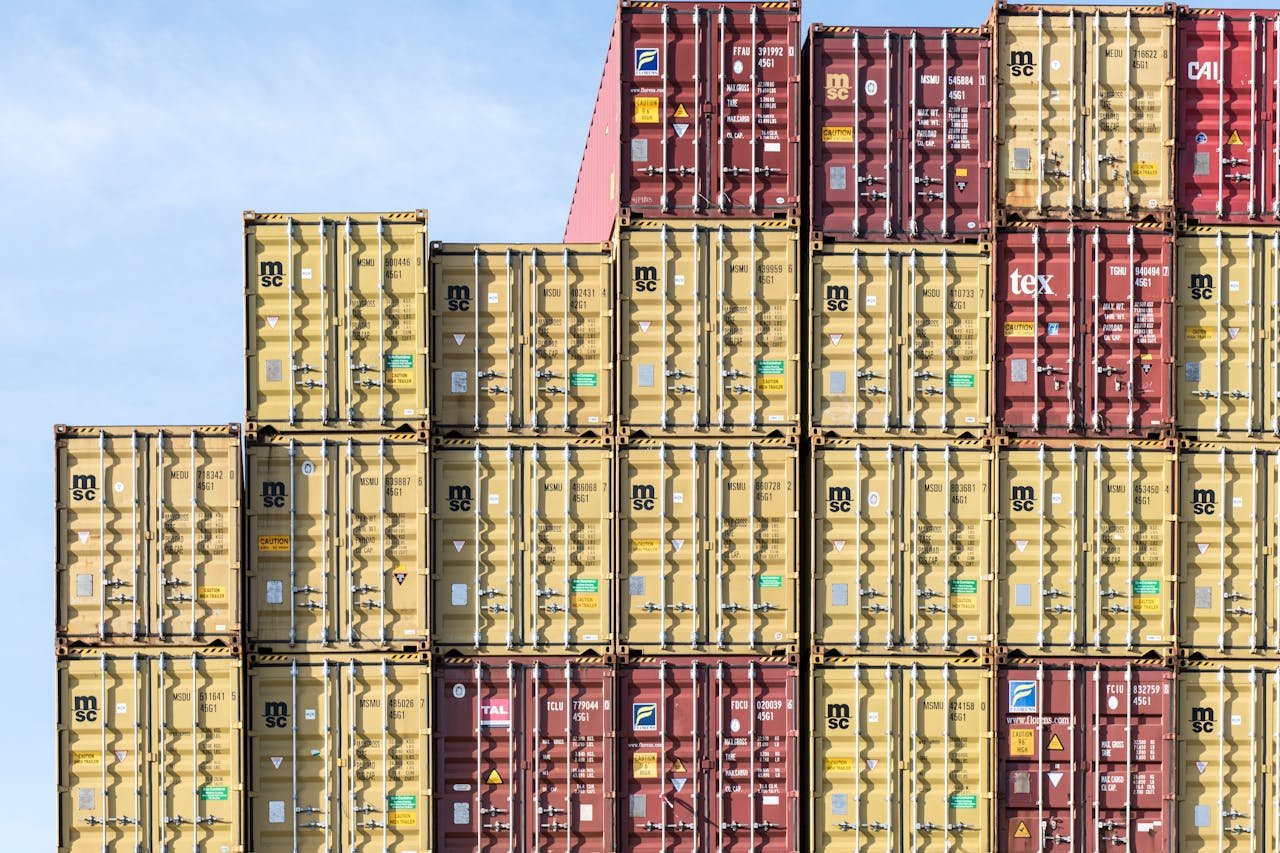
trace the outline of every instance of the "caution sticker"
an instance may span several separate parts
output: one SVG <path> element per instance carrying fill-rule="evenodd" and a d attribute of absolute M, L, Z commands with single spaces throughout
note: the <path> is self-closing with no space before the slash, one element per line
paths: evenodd
<path fill-rule="evenodd" d="M 1226 144 L 1231 145 L 1239 145 L 1243 144 L 1242 140 L 1237 130 L 1233 130 Z"/>
<path fill-rule="evenodd" d="M 415 811 L 400 811 L 398 812 L 391 812 L 388 816 L 388 826 L 414 827 L 417 825 L 417 815 Z"/>
<path fill-rule="evenodd" d="M 1030 838 L 1031 834 L 1025 821 L 1019 820 L 1016 824 L 1013 835 L 1014 838 Z"/>
<path fill-rule="evenodd" d="M 822 142 L 853 142 L 853 130 L 852 126 L 824 126 L 822 129 Z"/>
<path fill-rule="evenodd" d="M 290 537 L 287 535 L 262 535 L 258 537 L 258 550 L 264 552 L 286 552 L 290 550 Z"/>
<path fill-rule="evenodd" d="M 72 751 L 71 756 L 71 763 L 74 765 L 99 765 L 101 762 L 101 753 L 96 751 Z"/>
<path fill-rule="evenodd" d="M 1009 755 L 1017 757 L 1029 757 L 1035 755 L 1036 730 L 1032 728 L 1014 728 L 1009 730 Z"/>
<path fill-rule="evenodd" d="M 978 590 L 978 581 L 974 579 L 951 579 L 949 583 L 949 590 L 952 597 L 953 608 L 957 611 L 974 612 L 978 610 L 977 594 Z"/>
<path fill-rule="evenodd" d="M 386 373 L 386 382 L 388 386 L 406 387 L 415 385 L 414 375 L 411 371 L 390 371 Z"/>
<path fill-rule="evenodd" d="M 660 98 L 651 96 L 637 96 L 634 100 L 634 122 L 639 123 L 660 123 Z"/>
<path fill-rule="evenodd" d="M 1156 163 L 1147 161 L 1138 161 L 1133 164 L 1132 173 L 1135 177 L 1150 178 L 1154 178 L 1159 176 L 1159 168 Z"/>
<path fill-rule="evenodd" d="M 1063 751 L 1064 747 L 1062 742 L 1057 733 L 1053 733 L 1050 738 L 1047 745 L 1047 750 L 1052 751 Z"/>
<path fill-rule="evenodd" d="M 206 586 L 197 586 L 197 599 L 204 601 L 225 601 L 227 597 L 227 587 L 218 585 L 210 585 Z"/>
<path fill-rule="evenodd" d="M 503 779 L 497 769 L 493 769 L 485 776 L 484 780 L 486 784 L 495 785 L 503 783 Z"/>
<path fill-rule="evenodd" d="M 656 752 L 638 752 L 633 754 L 633 777 L 637 779 L 658 779 L 658 757 Z"/>
<path fill-rule="evenodd" d="M 849 772 L 853 770 L 853 760 L 850 758 L 828 757 L 825 760 L 825 769 L 829 772 Z"/>
<path fill-rule="evenodd" d="M 784 377 L 778 376 L 762 376 L 757 378 L 757 389 L 760 391 L 785 391 L 785 381 Z"/>
<path fill-rule="evenodd" d="M 674 115 L 675 118 L 688 118 L 689 114 L 688 112 L 683 104 L 679 104 L 676 108 Z"/>
<path fill-rule="evenodd" d="M 572 610 L 598 612 L 600 609 L 600 595 L 591 593 L 572 593 L 570 596 L 570 606 Z"/>
<path fill-rule="evenodd" d="M 1145 579 L 1132 581 L 1132 608 L 1134 612 L 1151 613 L 1159 613 L 1163 611 L 1163 599 L 1161 595 L 1161 580 Z"/>
<path fill-rule="evenodd" d="M 648 553 L 657 552 L 659 549 L 659 539 L 634 539 L 632 542 L 632 552 Z"/>
<path fill-rule="evenodd" d="M 1184 330 L 1184 337 L 1189 340 L 1211 340 L 1217 337 L 1216 330 L 1211 327 L 1186 327 Z"/>
<path fill-rule="evenodd" d="M 1035 333 L 1035 323 L 1030 321 L 1009 321 L 1004 324 L 1004 334 L 1006 338 L 1021 337 L 1034 337 Z"/>

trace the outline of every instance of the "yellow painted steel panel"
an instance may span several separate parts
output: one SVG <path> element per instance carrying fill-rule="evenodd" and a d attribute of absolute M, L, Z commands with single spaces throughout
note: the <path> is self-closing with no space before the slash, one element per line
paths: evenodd
<path fill-rule="evenodd" d="M 415 439 L 365 433 L 351 436 L 280 437 L 250 447 L 247 455 L 248 637 L 261 648 L 328 646 L 375 649 L 417 649 L 428 640 L 426 499 L 427 483 L 426 447 Z"/>
<path fill-rule="evenodd" d="M 1131 216 L 1171 212 L 1173 177 L 1173 14 L 1161 7 L 1127 8 L 1018 6 L 997 10 L 994 53 L 999 58 L 996 85 L 996 202 L 1029 217 L 1059 217 L 1075 212 L 1087 215 Z"/>
<path fill-rule="evenodd" d="M 240 440 L 235 427 L 59 427 L 56 438 L 58 635 L 63 643 L 237 643 L 241 617 Z"/>
<path fill-rule="evenodd" d="M 798 230 L 793 223 L 781 221 L 713 221 L 701 222 L 642 221 L 621 228 L 617 251 L 619 299 L 619 427 L 646 434 L 693 430 L 719 433 L 791 431 L 799 426 L 799 301 Z"/>
<path fill-rule="evenodd" d="M 340 654 L 322 656 L 260 656 L 252 661 L 248 671 L 251 714 L 249 721 L 250 849 L 312 851 L 372 849 L 425 851 L 430 849 L 431 793 L 429 708 L 431 669 L 419 654 Z"/>
<path fill-rule="evenodd" d="M 605 652 L 613 643 L 613 453 L 606 440 L 584 438 L 572 440 L 513 439 L 505 442 L 442 439 L 432 448 L 433 492 L 431 507 L 433 558 L 434 647 L 482 654 L 518 651 Z"/>
<path fill-rule="evenodd" d="M 813 251 L 811 262 L 811 417 L 814 428 L 839 434 L 892 434 L 904 431 L 922 434 L 982 435 L 990 423 L 990 254 L 987 246 L 916 246 L 839 244 Z"/>
<path fill-rule="evenodd" d="M 435 243 L 431 253 L 431 291 L 433 398 L 434 425 L 443 430 L 467 433 L 535 433 L 568 434 L 603 432 L 613 424 L 613 268 L 609 246 L 583 244 L 499 245 Z"/>
<path fill-rule="evenodd" d="M 426 213 L 420 211 L 395 213 L 245 214 L 245 250 L 247 419 L 253 428 L 347 430 L 421 425 L 427 420 L 426 267 Z"/>
<path fill-rule="evenodd" d="M 946 849 L 968 853 L 983 853 L 995 849 L 992 821 L 994 786 L 992 739 L 995 720 L 990 701 L 992 671 L 975 659 L 869 657 L 838 659 L 814 664 L 811 687 L 811 843 L 814 850 L 870 849 L 895 851 Z"/>
<path fill-rule="evenodd" d="M 811 593 L 814 644 L 824 650 L 911 649 L 934 651 L 987 647 L 992 638 L 991 609 L 992 451 L 978 440 L 944 445 L 874 442 L 838 439 L 824 441 L 813 450 L 813 570 Z"/>

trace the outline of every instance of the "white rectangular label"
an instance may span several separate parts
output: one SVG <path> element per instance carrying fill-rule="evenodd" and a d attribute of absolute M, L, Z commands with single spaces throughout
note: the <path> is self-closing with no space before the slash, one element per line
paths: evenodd
<path fill-rule="evenodd" d="M 269 823 L 283 823 L 285 818 L 285 805 L 284 801 L 269 801 L 268 808 L 268 817 Z"/>
<path fill-rule="evenodd" d="M 283 582 L 280 580 L 268 580 L 266 586 L 266 602 L 269 604 L 281 604 L 283 600 Z"/>
<path fill-rule="evenodd" d="M 451 585 L 451 604 L 454 606 L 466 606 L 468 597 L 468 585 L 464 583 L 456 583 Z"/>
<path fill-rule="evenodd" d="M 451 393 L 466 393 L 468 385 L 468 374 L 464 371 L 453 371 L 451 374 Z"/>

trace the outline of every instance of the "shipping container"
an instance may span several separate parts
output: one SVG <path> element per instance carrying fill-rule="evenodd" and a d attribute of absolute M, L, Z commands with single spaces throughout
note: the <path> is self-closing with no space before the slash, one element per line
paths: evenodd
<path fill-rule="evenodd" d="M 258 655 L 251 659 L 248 670 L 249 696 L 248 731 L 250 803 L 250 851 L 289 850 L 299 853 L 326 853 L 337 850 L 430 851 L 432 810 L 431 767 L 431 668 L 421 654 Z"/>
<path fill-rule="evenodd" d="M 996 335 L 996 413 L 1003 431 L 1023 435 L 1083 434 L 1133 438 L 1163 435 L 1172 428 L 1173 294 L 1173 239 L 1171 233 L 1131 224 L 1060 223 L 1001 229 L 997 232 L 995 285 Z"/>
<path fill-rule="evenodd" d="M 1177 39 L 1177 208 L 1187 219 L 1197 222 L 1225 222 L 1276 221 L 1280 216 L 1280 124 L 1276 120 L 1278 76 L 1277 55 L 1280 44 L 1280 18 L 1275 11 L 1198 9 L 1180 8 L 1176 27 Z"/>
<path fill-rule="evenodd" d="M 273 430 L 340 430 L 423 428 L 428 418 L 426 281 L 427 243 L 426 212 L 403 213 L 269 214 L 246 212 L 244 246 L 247 420 L 250 433 Z"/>
<path fill-rule="evenodd" d="M 57 661 L 59 801 L 58 846 L 60 853 L 84 853 L 111 850 L 214 850 L 238 853 L 246 849 L 242 840 L 243 781 L 241 664 L 229 649 L 202 649 L 178 654 L 112 650 L 77 651 Z"/>
<path fill-rule="evenodd" d="M 1280 568 L 1276 549 L 1280 540 L 1280 456 L 1274 446 L 1187 443 L 1179 450 L 1178 469 L 1178 640 L 1182 649 L 1194 653 L 1235 657 L 1280 652 Z"/>
<path fill-rule="evenodd" d="M 992 819 L 994 722 L 991 703 L 992 671 L 977 657 L 865 657 L 828 659 L 813 666 L 808 733 L 812 739 L 809 771 L 812 801 L 810 850 L 869 850 L 900 853 L 943 849 L 957 853 L 987 853 L 994 849 Z"/>
<path fill-rule="evenodd" d="M 990 221 L 990 41 L 986 31 L 976 28 L 863 28 L 817 25 L 810 28 L 805 65 L 809 74 L 808 110 L 807 200 L 813 239 L 860 240 L 987 240 Z"/>
<path fill-rule="evenodd" d="M 619 447 L 617 485 L 619 498 L 618 551 L 618 641 L 623 650 L 650 653 L 696 653 L 789 654 L 798 648 L 798 447 L 779 438 L 756 441 L 712 441 L 639 439 Z"/>
<path fill-rule="evenodd" d="M 430 263 L 432 419 L 434 429 L 446 433 L 604 434 L 613 425 L 613 313 L 614 293 L 612 260 L 609 245 L 501 245 L 432 243 Z"/>
<path fill-rule="evenodd" d="M 1173 503 L 1175 451 L 1163 443 L 1050 444 L 1022 441 L 1003 447 L 997 452 L 996 621 L 996 639 L 999 645 L 1039 654 L 1135 655 L 1171 652 L 1174 641 Z"/>
<path fill-rule="evenodd" d="M 1280 668 L 1274 660 L 1258 665 L 1238 661 L 1226 662 L 1187 661 L 1177 673 L 1177 734 L 1178 812 L 1176 818 L 1178 851 L 1266 851 L 1280 847 L 1280 792 L 1274 772 L 1280 757 Z"/>
<path fill-rule="evenodd" d="M 57 626 L 58 646 L 117 644 L 239 645 L 241 624 L 241 446 L 238 425 L 182 427 L 95 427 L 59 426 L 55 429 Z"/>
<path fill-rule="evenodd" d="M 434 682 L 434 745 L 435 853 L 461 853 L 465 851 L 541 851 L 545 853 L 580 853 L 615 850 L 616 810 L 614 763 L 616 728 L 615 674 L 612 665 L 563 657 L 515 657 L 438 662 Z"/>
<path fill-rule="evenodd" d="M 1280 413 L 1275 396 L 1280 388 L 1280 231 L 1275 228 L 1225 228 L 1201 226 L 1184 229 L 1177 238 L 1177 284 L 1178 346 L 1175 373 L 1178 429 L 1184 436 L 1247 438 L 1264 432 L 1280 436 Z"/>
<path fill-rule="evenodd" d="M 279 436 L 250 446 L 247 452 L 247 483 L 248 601 L 247 638 L 258 651 L 308 650 L 324 647 L 416 651 L 428 641 L 428 599 L 426 503 L 428 496 L 426 446 L 413 438 L 373 433 L 346 435 Z"/>
<path fill-rule="evenodd" d="M 808 598 L 812 621 L 812 642 L 818 652 L 910 649 L 933 652 L 986 648 L 993 639 L 991 618 L 992 452 L 986 442 L 974 440 L 945 444 L 863 442 L 851 439 L 827 439 L 812 450 L 812 585 Z"/>
<path fill-rule="evenodd" d="M 620 663 L 617 673 L 619 719 L 617 755 L 618 849 L 636 853 L 664 853 L 675 850 L 699 853 L 789 853 L 800 850 L 800 705 L 798 667 L 781 660 L 734 657 L 675 657 Z"/>
<path fill-rule="evenodd" d="M 600 242 L 610 240 L 618 215 L 665 216 L 789 217 L 798 214 L 800 129 L 799 117 L 801 40 L 799 2 L 739 2 L 735 0 L 713 3 L 620 1 L 565 229 L 565 242 Z"/>
<path fill-rule="evenodd" d="M 838 244 L 816 249 L 810 255 L 811 314 L 809 331 L 810 423 L 814 431 L 830 435 L 909 434 L 932 437 L 985 435 L 990 424 L 991 270 L 989 246 Z"/>
<path fill-rule="evenodd" d="M 1168 225 L 1173 206 L 1174 114 L 1173 5 L 1132 7 L 1011 5 L 1000 1 L 995 6 L 996 106 L 996 164 L 995 201 L 1007 218 L 1064 219 L 1073 217 L 1147 219 Z"/>
<path fill-rule="evenodd" d="M 613 451 L 608 439 L 583 439 L 570 441 L 437 439 L 431 454 L 433 486 L 428 508 L 431 521 L 434 648 L 472 654 L 504 654 L 512 652 L 608 653 L 614 641 L 613 482 Z"/>
<path fill-rule="evenodd" d="M 619 298 L 619 422 L 622 432 L 794 433 L 799 427 L 799 318 L 800 280 L 797 224 L 793 221 L 683 221 L 642 222 L 622 229 L 617 245 Z"/>
<path fill-rule="evenodd" d="M 1045 659 L 1037 662 L 1022 659 L 999 668 L 997 686 L 997 850 L 1009 853 L 1072 849 L 1098 851 L 1122 848 L 1137 853 L 1161 853 L 1178 849 L 1174 821 L 1174 676 L 1171 669 L 1138 661 Z"/>

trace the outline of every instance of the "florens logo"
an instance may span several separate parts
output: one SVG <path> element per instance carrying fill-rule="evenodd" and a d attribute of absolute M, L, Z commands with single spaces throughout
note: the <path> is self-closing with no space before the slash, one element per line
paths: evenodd
<path fill-rule="evenodd" d="M 1034 681 L 1017 680 L 1009 682 L 1008 710 L 1011 712 L 1034 713 L 1038 712 L 1038 684 Z"/>
<path fill-rule="evenodd" d="M 634 49 L 635 71 L 635 76 L 656 76 L 660 74 L 659 64 L 660 54 L 658 48 L 646 48 L 638 47 Z"/>

